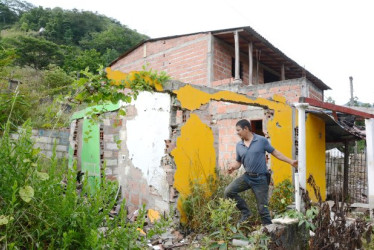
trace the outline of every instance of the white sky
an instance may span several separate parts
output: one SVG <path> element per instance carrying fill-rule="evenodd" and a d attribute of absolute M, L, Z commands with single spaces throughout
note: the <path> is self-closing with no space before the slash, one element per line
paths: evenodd
<path fill-rule="evenodd" d="M 245 26 L 250 26 L 289 57 L 305 68 L 324 82 L 334 90 L 325 91 L 325 97 L 330 96 L 340 105 L 348 102 L 350 97 L 349 76 L 353 76 L 354 94 L 362 102 L 374 103 L 374 77 L 370 74 L 374 72 L 374 1 L 368 0 L 358 0 L 354 1 L 340 0 L 250 0 L 190 0 L 186 1 L 170 0 L 47 0 L 27 0 L 35 5 L 52 8 L 59 7 L 66 9 L 88 10 L 114 18 L 130 28 L 154 38 L 173 35 Z"/>

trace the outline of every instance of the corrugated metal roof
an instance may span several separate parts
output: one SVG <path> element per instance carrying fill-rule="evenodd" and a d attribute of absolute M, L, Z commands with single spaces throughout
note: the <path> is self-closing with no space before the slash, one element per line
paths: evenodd
<path fill-rule="evenodd" d="M 351 117 L 354 121 L 354 117 L 351 115 L 347 115 L 342 113 L 338 113 L 338 120 L 335 119 L 331 111 L 327 111 L 322 109 L 312 107 L 314 108 L 308 108 L 306 112 L 314 115 L 320 118 L 325 121 L 325 135 L 327 143 L 337 143 L 347 141 L 352 141 L 359 140 L 367 138 L 366 137 L 365 131 L 360 129 L 353 124 L 347 122 Z"/>

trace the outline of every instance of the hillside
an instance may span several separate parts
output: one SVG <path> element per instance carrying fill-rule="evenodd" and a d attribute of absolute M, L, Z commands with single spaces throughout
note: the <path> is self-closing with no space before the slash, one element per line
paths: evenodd
<path fill-rule="evenodd" d="M 0 110 L 3 115 L 0 118 L 0 125 L 5 120 L 10 109 L 14 93 L 9 88 L 11 83 L 19 82 L 19 92 L 14 110 L 16 114 L 13 121 L 15 126 L 23 123 L 26 119 L 31 118 L 33 126 L 39 127 L 51 124 L 50 120 L 59 109 L 48 107 L 58 94 L 69 93 L 69 87 L 74 80 L 78 79 L 81 71 L 87 68 L 95 74 L 100 65 L 106 66 L 118 56 L 148 37 L 132 29 L 112 18 L 88 11 L 66 10 L 59 8 L 52 9 L 34 6 L 26 1 L 18 0 L 0 0 L 0 93 Z M 66 125 L 66 120 L 58 123 L 62 126 Z"/>

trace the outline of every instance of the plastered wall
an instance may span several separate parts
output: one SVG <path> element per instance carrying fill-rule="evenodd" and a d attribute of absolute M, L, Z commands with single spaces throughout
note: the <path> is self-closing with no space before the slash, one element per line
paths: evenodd
<path fill-rule="evenodd" d="M 326 197 L 326 175 L 325 152 L 326 148 L 325 139 L 325 124 L 323 120 L 318 117 L 313 115 L 309 113 L 306 117 L 306 153 L 307 151 L 306 160 L 306 178 L 312 175 L 317 185 L 320 189 L 320 191 L 323 201 Z M 311 186 L 307 184 L 307 189 L 309 194 L 313 201 L 318 201 Z"/>
<path fill-rule="evenodd" d="M 128 200 L 127 204 L 132 208 L 136 208 L 143 204 L 147 204 L 147 207 L 156 209 L 160 211 L 169 211 L 170 192 L 169 188 L 173 185 L 167 179 L 169 170 L 172 169 L 172 165 L 168 163 L 167 156 L 165 153 L 165 140 L 170 139 L 170 106 L 171 104 L 170 95 L 166 93 L 158 93 L 142 92 L 127 108 L 127 114 L 123 120 L 123 124 L 120 133 L 121 146 L 118 158 L 118 167 L 114 170 L 118 175 L 119 181 L 123 188 L 123 195 Z"/>
<path fill-rule="evenodd" d="M 130 206 L 134 206 L 145 202 L 149 207 L 166 208 L 176 195 L 173 188 L 177 190 L 180 198 L 185 198 L 191 193 L 190 186 L 191 180 L 196 180 L 201 183 L 206 183 L 208 178 L 214 178 L 220 157 L 220 139 L 224 134 L 219 130 L 224 128 L 227 133 L 233 132 L 235 123 L 238 119 L 245 118 L 250 119 L 247 111 L 254 112 L 250 114 L 257 119 L 262 118 L 266 134 L 273 146 L 287 156 L 293 159 L 294 127 L 293 110 L 284 97 L 275 94 L 269 99 L 255 97 L 228 91 L 182 84 L 169 86 L 160 91 L 165 93 L 149 93 L 132 104 L 128 108 L 132 107 L 124 120 L 121 138 L 123 151 L 119 154 L 119 168 L 118 173 L 124 186 L 124 196 L 128 198 Z M 322 163 L 324 159 L 324 154 L 320 157 L 325 148 L 323 143 L 319 149 L 314 150 L 315 139 L 324 140 L 324 135 L 321 130 L 324 126 L 323 122 L 311 117 L 309 124 L 310 148 L 311 156 L 308 160 L 308 168 L 314 168 L 315 156 Z M 274 172 L 273 181 L 277 184 L 287 178 L 292 179 L 292 170 L 291 166 L 270 156 L 269 165 Z M 240 113 L 238 117 L 227 117 L 227 124 L 220 124 L 216 116 L 220 115 L 223 123 L 225 114 L 231 114 Z M 178 199 L 178 207 L 184 219 L 181 203 L 181 199 Z M 144 151 L 154 152 L 155 156 L 144 156 Z M 324 185 L 321 177 L 317 177 L 317 184 Z M 227 156 L 227 160 L 231 159 L 235 159 L 234 153 Z M 156 100 L 154 94 L 161 94 L 160 99 Z M 235 135 L 232 135 L 231 144 L 235 139 Z M 142 124 L 152 124 L 152 128 Z M 233 145 L 228 151 L 234 151 Z M 141 190 L 138 194 L 132 190 Z"/>

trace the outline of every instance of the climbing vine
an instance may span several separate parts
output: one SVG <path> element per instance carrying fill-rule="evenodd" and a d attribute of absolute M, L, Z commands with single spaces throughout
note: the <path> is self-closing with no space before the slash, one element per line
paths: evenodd
<path fill-rule="evenodd" d="M 136 71 L 125 74 L 125 79 L 121 80 L 117 80 L 109 79 L 102 65 L 98 70 L 98 74 L 94 74 L 87 69 L 80 72 L 80 76 L 72 85 L 72 90 L 67 97 L 68 101 L 74 105 L 80 105 L 84 104 L 88 106 L 93 106 L 102 105 L 110 103 L 114 103 L 115 104 L 121 101 L 125 103 L 129 103 L 138 96 L 139 92 L 144 91 L 153 91 L 156 85 L 162 85 L 170 78 L 165 72 L 158 72 L 143 66 L 143 71 Z M 94 109 L 86 115 L 95 118 L 95 115 L 98 111 Z M 125 111 L 123 107 L 120 107 L 118 114 L 121 115 L 125 115 Z"/>

